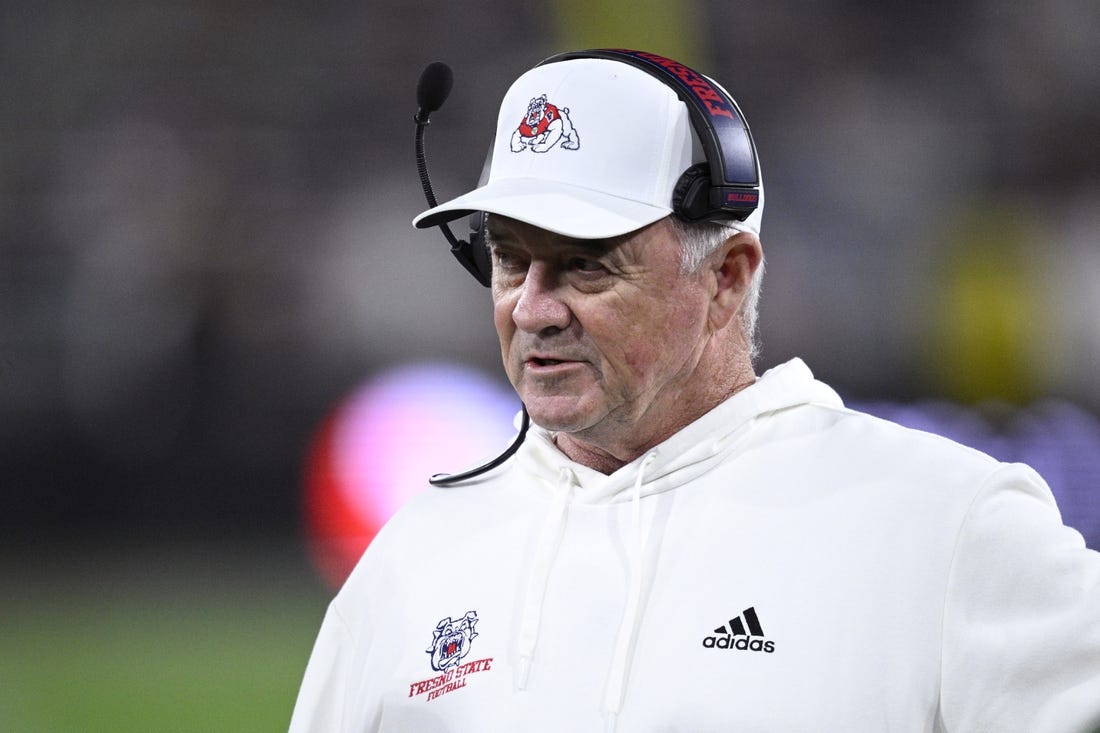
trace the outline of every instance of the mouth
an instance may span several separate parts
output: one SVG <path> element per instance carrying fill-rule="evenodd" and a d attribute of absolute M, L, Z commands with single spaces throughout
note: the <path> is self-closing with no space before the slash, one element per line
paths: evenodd
<path fill-rule="evenodd" d="M 567 368 L 572 365 L 580 364 L 581 362 L 575 360 L 532 355 L 527 357 L 524 365 L 529 369 L 541 371 L 546 371 L 561 368 Z"/>

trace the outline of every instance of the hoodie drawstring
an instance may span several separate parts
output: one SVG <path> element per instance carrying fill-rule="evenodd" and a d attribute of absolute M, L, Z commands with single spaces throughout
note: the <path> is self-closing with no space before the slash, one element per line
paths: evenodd
<path fill-rule="evenodd" d="M 646 572 L 645 563 L 645 546 L 648 532 L 642 532 L 641 496 L 645 471 L 657 457 L 656 453 L 650 453 L 642 460 L 634 483 L 631 501 L 632 540 L 630 578 L 627 600 L 617 638 L 604 696 L 604 709 L 607 714 L 606 730 L 611 733 L 616 729 L 618 716 L 623 704 L 633 650 L 642 615 L 642 596 Z"/>
<path fill-rule="evenodd" d="M 544 521 L 539 540 L 525 595 L 518 644 L 519 658 L 516 674 L 515 685 L 518 690 L 526 689 L 537 641 L 549 575 L 559 548 L 566 518 L 568 502 L 572 492 L 574 481 L 570 471 L 564 467 L 559 470 L 559 480 L 551 508 Z"/>

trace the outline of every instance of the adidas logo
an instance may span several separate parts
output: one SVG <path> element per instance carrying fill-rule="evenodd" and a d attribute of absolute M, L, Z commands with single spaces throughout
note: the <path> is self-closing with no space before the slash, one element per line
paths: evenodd
<path fill-rule="evenodd" d="M 704 637 L 702 646 L 709 649 L 715 648 L 720 649 L 758 651 L 773 653 L 775 649 L 775 642 L 764 639 L 764 633 L 754 607 L 750 607 L 744 610 L 740 616 L 731 619 L 725 624 L 713 630 L 715 635 Z"/>

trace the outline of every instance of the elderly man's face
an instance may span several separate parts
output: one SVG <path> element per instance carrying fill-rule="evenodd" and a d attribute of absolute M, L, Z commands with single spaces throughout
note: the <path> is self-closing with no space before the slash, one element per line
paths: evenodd
<path fill-rule="evenodd" d="M 506 372 L 534 421 L 550 431 L 565 432 L 598 447 L 622 445 L 637 437 L 643 441 L 684 424 L 680 415 L 692 401 L 684 397 L 699 387 L 692 379 L 704 346 L 710 290 L 703 274 L 680 273 L 680 249 L 676 234 L 667 220 L 611 240 L 574 240 L 507 218 L 490 216 L 489 227 L 493 266 L 494 319 Z"/>

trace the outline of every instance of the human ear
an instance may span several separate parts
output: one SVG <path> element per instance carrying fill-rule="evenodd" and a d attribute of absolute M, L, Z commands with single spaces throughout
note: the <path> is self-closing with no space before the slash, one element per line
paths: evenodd
<path fill-rule="evenodd" d="M 762 247 L 757 235 L 746 232 L 740 232 L 728 239 L 712 256 L 710 272 L 714 285 L 714 293 L 711 299 L 709 309 L 709 322 L 712 328 L 717 331 L 726 327 L 739 311 L 752 281 L 753 276 L 763 259 Z"/>

